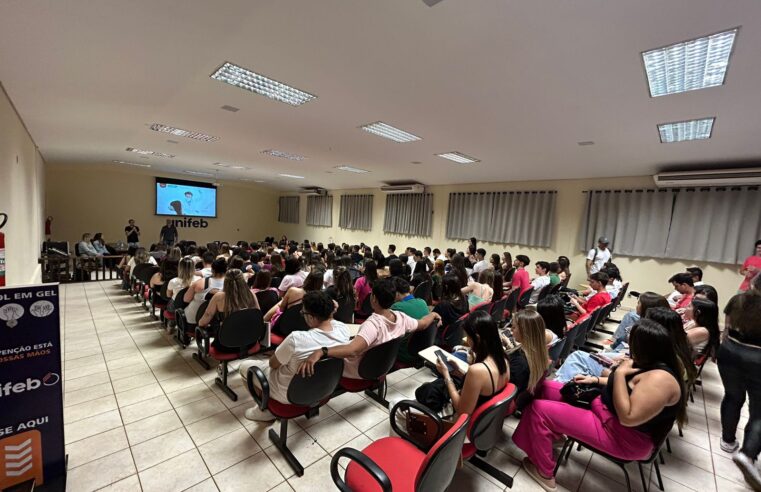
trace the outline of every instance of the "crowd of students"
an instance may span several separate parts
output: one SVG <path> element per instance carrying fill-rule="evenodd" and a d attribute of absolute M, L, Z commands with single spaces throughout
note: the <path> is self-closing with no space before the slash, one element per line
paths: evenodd
<path fill-rule="evenodd" d="M 257 365 L 269 382 L 270 397 L 287 404 L 287 387 L 297 372 L 309 377 L 321 357 L 344 358 L 344 378 L 359 378 L 358 367 L 363 355 L 373 347 L 436 325 L 438 345 L 444 346 L 471 366 L 465 374 L 451 370 L 440 361 L 436 367 L 439 377 L 416 390 L 417 400 L 451 418 L 469 414 L 511 382 L 524 394 L 521 419 L 512 440 L 528 454 L 523 467 L 545 490 L 555 490 L 553 441 L 564 434 L 620 459 L 642 460 L 649 456 L 675 423 L 684 424 L 689 390 L 697 375 L 696 361 L 717 357 L 725 392 L 722 408 L 722 450 L 735 453 L 734 458 L 753 487 L 761 487 L 756 461 L 761 445 L 761 275 L 752 278 L 746 291 L 732 298 L 727 306 L 725 331 L 720 333 L 717 290 L 702 282 L 702 270 L 693 267 L 668 279 L 674 290 L 664 296 L 650 291 L 639 294 L 637 309 L 625 314 L 607 349 L 600 355 L 577 349 L 548 370 L 549 350 L 582 320 L 609 304 L 623 293 L 622 279 L 603 236 L 587 256 L 588 289 L 578 291 L 568 288 L 570 260 L 562 255 L 555 262 L 536 261 L 533 280 L 526 269 L 531 261 L 526 255 L 490 255 L 472 239 L 467 251 L 409 248 L 397 256 L 395 245 L 390 245 L 385 256 L 377 246 L 300 243 L 270 238 L 260 243 L 211 243 L 203 247 L 184 242 L 167 250 L 150 282 L 151 288 L 167 282 L 167 295 L 175 300 L 182 290 L 186 320 L 206 328 L 220 323 L 235 310 L 261 309 L 273 332 L 282 339 L 268 360 L 246 360 L 238 368 L 245 379 L 250 368 Z M 526 303 L 535 307 L 508 313 L 507 328 L 478 307 L 532 290 Z M 564 402 L 560 388 L 569 383 L 599 386 L 601 395 L 587 409 Z M 132 248 L 121 263 L 126 283 L 134 266 L 156 260 L 142 248 Z M 742 450 L 735 434 L 746 393 L 752 400 Z M 304 325 L 297 330 L 278 322 L 287 310 L 299 308 Z M 247 419 L 271 422 L 273 414 L 254 406 L 246 411 Z M 417 357 L 403 341 L 396 359 L 403 364 L 414 363 Z M 465 342 L 447 343 L 448 327 L 461 324 Z M 361 322 L 357 336 L 351 339 L 344 323 Z M 266 306 L 262 300 L 267 292 L 275 299 Z M 203 313 L 197 311 L 206 300 L 208 304 Z"/>

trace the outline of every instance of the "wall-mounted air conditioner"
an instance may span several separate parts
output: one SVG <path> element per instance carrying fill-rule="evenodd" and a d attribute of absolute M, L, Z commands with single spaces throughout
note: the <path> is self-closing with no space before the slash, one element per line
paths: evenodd
<path fill-rule="evenodd" d="M 299 193 L 304 195 L 315 196 L 324 196 L 328 194 L 328 190 L 318 187 L 305 187 L 300 190 Z"/>
<path fill-rule="evenodd" d="M 425 186 L 421 184 L 411 184 L 409 185 L 390 185 L 382 186 L 381 189 L 384 193 L 392 194 L 409 193 L 423 193 L 425 190 Z"/>
<path fill-rule="evenodd" d="M 761 184 L 761 168 L 748 168 L 744 169 L 710 170 L 700 171 L 668 172 L 656 174 L 653 177 L 656 187 L 705 187 L 728 186 L 755 185 Z"/>

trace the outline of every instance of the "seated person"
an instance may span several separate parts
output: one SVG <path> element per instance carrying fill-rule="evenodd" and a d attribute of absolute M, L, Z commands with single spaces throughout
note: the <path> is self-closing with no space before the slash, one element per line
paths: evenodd
<path fill-rule="evenodd" d="M 391 306 L 391 310 L 403 312 L 414 319 L 418 320 L 428 315 L 430 311 L 424 299 L 415 298 L 411 291 L 411 285 L 407 280 L 401 277 L 394 277 L 393 281 L 396 291 L 396 302 Z"/>
<path fill-rule="evenodd" d="M 198 324 L 201 328 L 205 328 L 212 337 L 216 336 L 218 326 L 213 326 L 212 322 L 215 318 L 223 323 L 225 318 L 234 312 L 251 308 L 259 309 L 258 301 L 248 288 L 243 274 L 240 269 L 232 268 L 225 273 L 223 290 L 214 294 Z M 237 353 L 241 351 L 239 347 L 228 348 L 220 344 L 216 338 L 212 341 L 212 345 L 217 351 Z"/>
<path fill-rule="evenodd" d="M 326 293 L 319 290 L 313 290 L 304 295 L 302 301 L 302 313 L 307 324 L 311 328 L 307 331 L 295 331 L 286 336 L 269 360 L 245 361 L 240 364 L 239 371 L 244 380 L 248 377 L 248 369 L 253 366 L 258 366 L 264 374 L 269 384 L 269 397 L 283 404 L 289 404 L 287 396 L 288 387 L 303 361 L 315 353 L 322 355 L 329 348 L 346 344 L 349 340 L 349 333 L 345 324 L 332 319 L 334 304 L 331 298 Z M 250 420 L 268 422 L 276 419 L 269 410 L 262 410 L 256 406 L 246 410 L 245 417 Z M 254 379 L 254 385 L 257 393 L 262 394 L 258 379 Z"/>
<path fill-rule="evenodd" d="M 443 276 L 442 281 L 442 294 L 438 304 L 434 307 L 433 312 L 439 314 L 441 318 L 441 323 L 438 330 L 436 341 L 437 345 L 451 347 L 461 344 L 460 340 L 443 340 L 441 337 L 446 329 L 448 327 L 469 311 L 469 306 L 466 296 L 462 294 L 458 277 L 453 273 L 448 273 Z"/>
<path fill-rule="evenodd" d="M 354 282 L 355 297 L 357 301 L 355 308 L 355 311 L 360 312 L 365 300 L 372 292 L 372 284 L 378 280 L 377 265 L 376 260 L 368 259 L 364 261 L 363 275 Z"/>
<path fill-rule="evenodd" d="M 482 270 L 478 275 L 478 281 L 469 281 L 467 285 L 461 289 L 463 295 L 467 295 L 468 303 L 471 309 L 480 304 L 486 302 L 491 302 L 493 295 L 494 271 L 490 269 Z"/>
<path fill-rule="evenodd" d="M 640 318 L 644 317 L 649 309 L 655 307 L 664 307 L 668 309 L 669 305 L 666 298 L 656 293 L 647 291 L 640 294 L 635 311 L 630 311 L 625 314 L 614 333 L 611 343 L 611 348 L 615 350 L 623 343 L 628 341 L 629 333 L 632 327 Z"/>
<path fill-rule="evenodd" d="M 212 276 L 198 279 L 193 282 L 184 295 L 184 301 L 187 305 L 184 311 L 185 317 L 187 321 L 191 326 L 196 324 L 198 310 L 205 301 L 208 294 L 214 294 L 224 288 L 224 280 L 227 267 L 227 261 L 223 258 L 218 258 L 213 261 L 212 266 Z"/>
<path fill-rule="evenodd" d="M 195 267 L 191 258 L 189 257 L 182 258 L 177 266 L 177 276 L 171 279 L 167 288 L 167 295 L 174 299 L 179 292 L 183 289 L 190 286 L 194 279 Z"/>
<path fill-rule="evenodd" d="M 681 316 L 693 300 L 695 291 L 691 273 L 679 273 L 672 276 L 669 281 L 673 286 L 675 290 L 679 292 L 680 297 L 671 308 L 678 312 Z"/>
<path fill-rule="evenodd" d="M 525 255 L 517 255 L 513 264 L 515 270 L 512 277 L 511 284 L 511 288 L 507 294 L 508 294 L 515 290 L 519 291 L 520 295 L 531 287 L 531 285 L 528 272 L 524 269 L 530 264 L 530 259 Z"/>
<path fill-rule="evenodd" d="M 306 271 L 302 270 L 302 263 L 300 258 L 292 255 L 287 258 L 285 264 L 285 274 L 278 288 L 282 297 L 290 287 L 302 287 L 307 275 Z"/>
<path fill-rule="evenodd" d="M 164 259 L 161 264 L 158 271 L 150 278 L 149 285 L 152 289 L 155 287 L 160 286 L 176 277 L 178 272 L 178 262 L 176 261 Z"/>
<path fill-rule="evenodd" d="M 206 251 L 202 257 L 202 261 L 203 267 L 197 272 L 197 276 L 203 277 L 204 278 L 212 276 L 212 264 L 216 258 L 216 255 L 210 251 Z"/>
<path fill-rule="evenodd" d="M 554 286 L 562 282 L 560 276 L 561 272 L 561 268 L 558 262 L 549 262 L 549 271 L 550 285 Z"/>
<path fill-rule="evenodd" d="M 97 251 L 91 243 L 91 237 L 89 233 L 82 234 L 82 239 L 77 245 L 77 250 L 80 256 L 95 257 L 101 256 L 103 255 L 97 252 Z"/>
<path fill-rule="evenodd" d="M 306 292 L 322 290 L 323 281 L 323 277 L 321 273 L 313 273 L 308 275 L 301 287 L 290 287 L 281 300 L 266 313 L 264 315 L 264 321 L 269 321 L 273 329 L 277 332 L 277 321 L 282 314 L 290 307 L 300 303 Z"/>
<path fill-rule="evenodd" d="M 666 328 L 653 321 L 645 319 L 639 321 L 631 331 L 631 359 L 623 360 L 608 377 L 579 377 L 579 382 L 598 384 L 602 386 L 602 395 L 592 401 L 591 408 L 587 409 L 574 406 L 562 401 L 560 393 L 562 383 L 555 381 L 544 381 L 535 394 L 535 399 L 527 406 L 513 435 L 513 440 L 527 455 L 522 464 L 527 473 L 546 490 L 555 490 L 553 443 L 556 437 L 563 435 L 579 440 L 612 456 L 625 460 L 643 460 L 653 453 L 654 444 L 664 438 L 676 419 L 680 424 L 686 421 L 687 390 L 681 377 L 682 368 Z"/>
<path fill-rule="evenodd" d="M 102 235 L 103 234 L 99 232 L 94 235 L 92 241 L 92 245 L 96 252 L 101 255 L 109 255 L 110 253 L 107 248 L 105 240 Z"/>
<path fill-rule="evenodd" d="M 615 299 L 619 294 L 623 286 L 622 278 L 620 274 L 620 271 L 617 266 L 609 262 L 603 269 L 602 271 L 608 274 L 609 278 L 608 284 L 606 285 L 606 289 L 610 295 L 611 299 Z"/>
<path fill-rule="evenodd" d="M 321 357 L 326 356 L 346 359 L 345 362 L 343 376 L 348 378 L 361 379 L 358 372 L 358 368 L 363 354 L 371 348 L 397 338 L 405 336 L 413 332 L 426 329 L 433 323 L 438 323 L 441 318 L 437 313 L 431 313 L 419 320 L 414 319 L 402 312 L 391 309 L 397 296 L 397 291 L 393 279 L 381 279 L 373 284 L 371 299 L 373 313 L 360 327 L 357 335 L 346 345 L 323 348 L 314 351 L 299 369 L 300 373 L 308 376 L 312 374 L 314 365 Z"/>
<path fill-rule="evenodd" d="M 589 275 L 588 279 L 592 292 L 591 296 L 585 300 L 577 296 L 571 296 L 570 301 L 576 312 L 576 316 L 583 316 L 591 312 L 595 309 L 606 305 L 611 302 L 611 298 L 606 289 L 609 279 L 607 274 L 603 272 L 598 272 L 593 274 Z"/>
<path fill-rule="evenodd" d="M 693 282 L 693 287 L 697 288 L 699 286 L 705 285 L 702 280 L 703 276 L 703 272 L 701 268 L 697 267 L 688 267 L 685 272 L 688 273 L 692 276 Z M 674 308 L 680 299 L 682 295 L 679 291 L 675 289 L 668 295 L 667 299 L 671 307 Z"/>
<path fill-rule="evenodd" d="M 529 300 L 529 304 L 536 304 L 537 301 L 542 289 L 551 283 L 549 275 L 549 263 L 545 261 L 538 261 L 535 265 L 535 272 L 537 276 L 531 281 L 531 285 L 534 289 Z"/>
<path fill-rule="evenodd" d="M 564 303 L 560 297 L 556 295 L 552 295 L 546 297 L 538 302 L 536 306 L 536 310 L 543 319 L 548 332 L 547 341 L 547 346 L 551 345 L 555 340 L 564 338 L 567 327 L 567 322 L 565 315 Z"/>
<path fill-rule="evenodd" d="M 702 354 L 714 355 L 720 342 L 720 331 L 718 322 L 719 314 L 718 306 L 713 302 L 709 300 L 695 297 L 692 302 L 686 309 L 683 317 L 686 321 L 684 328 L 692 352 L 691 354 L 693 359 Z"/>

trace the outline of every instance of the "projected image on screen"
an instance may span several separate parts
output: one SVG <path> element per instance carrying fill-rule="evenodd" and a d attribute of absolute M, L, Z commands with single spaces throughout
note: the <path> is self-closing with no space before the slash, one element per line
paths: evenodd
<path fill-rule="evenodd" d="M 216 196 L 217 190 L 215 186 L 209 183 L 186 181 L 163 178 L 156 178 L 156 215 L 163 215 L 205 217 L 216 217 Z"/>

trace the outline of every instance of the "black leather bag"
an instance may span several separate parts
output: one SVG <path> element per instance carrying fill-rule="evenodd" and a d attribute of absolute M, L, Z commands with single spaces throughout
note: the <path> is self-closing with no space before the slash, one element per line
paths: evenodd
<path fill-rule="evenodd" d="M 560 391 L 563 401 L 577 407 L 586 408 L 590 408 L 592 401 L 601 395 L 602 391 L 601 387 L 597 384 L 579 383 L 573 381 L 569 381 L 562 387 Z"/>

